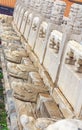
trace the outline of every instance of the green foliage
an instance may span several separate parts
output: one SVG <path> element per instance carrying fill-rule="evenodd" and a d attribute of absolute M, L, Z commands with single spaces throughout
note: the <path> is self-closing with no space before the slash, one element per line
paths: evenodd
<path fill-rule="evenodd" d="M 5 104 L 4 104 L 4 95 L 3 95 L 3 91 L 4 91 L 2 84 L 0 83 L 0 130 L 8 130 L 8 128 L 7 128 L 7 120 L 6 120 L 7 119 L 7 114 L 5 110 Z M 2 79 L 3 78 L 3 75 L 2 72 L 0 71 L 0 79 Z M 0 81 L 1 82 L 1 81 Z"/>
<path fill-rule="evenodd" d="M 0 73 L 0 79 L 4 78 L 3 77 L 3 75 L 1 71 Z"/>

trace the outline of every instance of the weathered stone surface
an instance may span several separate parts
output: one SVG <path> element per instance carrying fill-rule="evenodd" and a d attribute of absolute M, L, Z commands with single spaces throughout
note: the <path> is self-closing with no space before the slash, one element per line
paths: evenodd
<path fill-rule="evenodd" d="M 51 0 L 47 0 L 43 1 L 43 2 L 42 6 L 43 4 L 41 12 L 44 17 L 46 18 L 50 18 L 52 9 L 54 2 L 53 0 L 49 1 Z"/>
<path fill-rule="evenodd" d="M 19 9 L 21 8 L 21 4 L 19 2 L 15 7 L 13 15 L 13 23 L 16 24 L 17 22 L 18 15 L 19 13 Z"/>
<path fill-rule="evenodd" d="M 17 25 L 18 21 L 21 9 L 23 8 L 21 4 L 19 4 L 19 8 L 18 6 L 16 17 L 14 18 L 14 22 L 17 27 Z"/>
<path fill-rule="evenodd" d="M 30 2 L 30 10 L 34 10 L 35 3 L 38 1 L 32 0 Z"/>
<path fill-rule="evenodd" d="M 5 36 L 2 36 L 2 39 L 6 40 L 4 41 L 11 40 L 13 39 L 14 40 L 20 40 L 20 37 L 11 35 L 12 36 L 7 35 L 3 35 Z"/>
<path fill-rule="evenodd" d="M 54 123 L 56 121 L 54 119 L 44 118 L 39 118 L 36 120 L 31 116 L 22 115 L 20 118 L 21 123 L 24 129 L 24 130 L 28 129 L 29 130 L 45 130 L 45 127 L 46 129 L 49 125 Z"/>
<path fill-rule="evenodd" d="M 73 108 L 72 107 L 68 102 L 64 96 L 58 88 L 54 88 L 52 95 L 56 103 L 58 104 L 59 108 L 63 114 L 65 118 L 74 118 L 75 115 L 74 114 Z"/>
<path fill-rule="evenodd" d="M 25 13 L 25 8 L 22 8 L 20 12 L 18 21 L 17 26 L 18 30 L 20 30 L 21 25 L 24 13 Z"/>
<path fill-rule="evenodd" d="M 14 77 L 20 78 L 23 79 L 28 79 L 28 76 L 29 72 L 33 71 L 37 71 L 37 67 L 36 69 L 33 64 L 28 60 L 26 64 L 21 63 L 23 64 L 17 64 L 8 62 L 7 65 L 7 67 L 9 74 L 10 75 Z"/>
<path fill-rule="evenodd" d="M 61 46 L 62 38 L 62 33 L 56 30 L 53 30 L 50 35 L 47 46 L 46 54 L 45 55 L 43 64 L 46 70 L 49 74 L 53 82 L 54 83 L 55 83 L 58 70 L 58 69 L 60 62 L 60 55 L 59 51 L 60 51 L 62 44 Z"/>
<path fill-rule="evenodd" d="M 40 1 L 36 1 L 34 7 L 35 12 L 40 13 L 41 13 L 41 12 L 43 5 L 43 0 L 38 0 Z"/>
<path fill-rule="evenodd" d="M 23 80 L 24 79 L 20 79 L 10 76 L 9 77 L 9 83 L 11 88 L 13 89 L 11 85 L 13 81 L 16 82 L 23 82 Z M 27 80 L 24 81 L 25 82 L 27 83 Z"/>
<path fill-rule="evenodd" d="M 31 60 L 36 67 L 38 67 L 38 63 L 39 61 L 37 57 L 34 52 L 30 51 L 29 56 Z"/>
<path fill-rule="evenodd" d="M 10 31 L 14 29 L 10 26 L 8 26 L 7 24 L 3 26 L 3 30 L 6 31 Z"/>
<path fill-rule="evenodd" d="M 27 10 L 24 14 L 22 21 L 21 28 L 20 26 L 20 31 L 22 34 L 23 35 L 25 30 L 26 24 L 28 17 L 28 12 Z"/>
<path fill-rule="evenodd" d="M 46 130 L 81 130 L 82 128 L 82 121 L 79 120 L 67 119 L 66 120 L 62 120 L 57 122 L 57 123 L 52 124 L 45 129 Z"/>
<path fill-rule="evenodd" d="M 4 55 L 8 52 L 12 51 L 19 50 L 23 49 L 20 44 L 9 43 L 7 42 L 2 42 L 2 47 Z"/>
<path fill-rule="evenodd" d="M 12 82 L 12 84 L 11 85 L 14 91 L 14 97 L 20 100 L 25 101 L 36 102 L 38 94 L 41 93 L 46 93 L 48 91 L 47 88 L 48 87 L 42 86 L 36 86 L 32 84 L 21 82 L 16 83 L 18 82 Z"/>
<path fill-rule="evenodd" d="M 53 0 L 41 0 L 37 1 L 33 0 L 18 0 L 17 3 L 20 3 L 16 7 L 14 14 L 14 21 L 13 28 L 9 22 L 3 24 L 3 29 L 2 42 L 6 41 L 7 43 L 3 44 L 3 50 L 6 59 L 22 64 L 15 64 L 9 63 L 2 58 L 2 65 L 5 82 L 5 86 L 6 92 L 12 88 L 14 93 L 13 94 L 14 103 L 11 97 L 8 98 L 10 117 L 12 126 L 11 129 L 13 130 L 17 130 L 17 125 L 20 124 L 20 130 L 52 130 L 56 129 L 75 130 L 81 130 L 82 126 L 78 123 L 75 119 L 73 124 L 72 120 L 66 120 L 66 122 L 62 121 L 57 124 L 49 125 L 63 117 L 61 113 L 62 112 L 65 118 L 73 118 L 76 116 L 81 118 L 82 114 L 82 93 L 81 89 L 82 83 L 81 84 L 82 68 L 82 51 L 81 46 L 77 46 L 75 41 L 71 42 L 69 47 L 65 48 L 66 50 L 64 60 L 62 53 L 63 47 L 62 30 L 62 26 L 63 16 L 66 4 L 62 1 L 56 0 L 53 6 Z M 69 17 L 68 28 L 71 28 L 72 33 L 80 34 L 82 31 L 81 19 L 82 13 L 82 7 L 78 5 L 72 5 L 71 12 Z M 33 117 L 50 117 L 48 118 L 42 118 L 36 119 Z M 6 64 L 7 62 L 7 67 L 9 74 L 9 76 L 6 70 Z M 12 45 L 8 42 L 18 43 Z M 75 38 L 77 42 L 80 36 Z M 21 39 L 25 37 L 24 43 Z M 63 63 L 61 64 L 60 62 L 63 58 Z M 26 54 L 29 58 L 25 59 Z M 28 11 L 24 12 L 26 7 Z M 27 51 L 27 55 L 24 50 L 25 49 Z M 58 88 L 54 88 L 57 84 Z M 51 96 L 53 96 L 54 102 L 51 97 Z M 20 31 L 23 35 L 21 37 Z M 57 79 L 58 83 L 54 81 Z M 48 90 L 51 94 L 49 96 Z M 42 14 L 40 18 L 39 14 Z M 71 34 L 70 38 L 71 40 L 72 36 Z M 22 45 L 19 44 L 22 41 Z M 25 48 L 22 50 L 22 46 Z M 59 65 L 63 65 L 60 68 Z M 7 93 L 8 97 L 10 93 Z M 17 123 L 17 117 L 18 119 L 18 124 Z M 18 28 L 20 32 L 16 29 Z M 16 105 L 16 110 L 14 109 Z M 79 42 L 82 39 L 80 38 Z M 7 19 L 6 17 L 5 23 Z M 17 77 L 16 79 L 13 77 Z M 74 42 L 74 44 L 71 43 Z M 28 44 L 27 42 L 28 39 Z M 62 40 L 62 45 L 61 43 Z M 47 46 L 47 51 L 46 49 Z"/>
<path fill-rule="evenodd" d="M 18 9 L 20 5 L 19 3 L 16 3 L 16 5 L 14 9 L 13 16 L 13 23 L 15 19 L 18 11 Z"/>
<path fill-rule="evenodd" d="M 31 12 L 28 17 L 25 30 L 24 34 L 24 38 L 26 39 L 27 42 L 29 34 L 32 23 L 33 19 L 33 14 Z"/>
<path fill-rule="evenodd" d="M 43 61 L 43 59 L 46 47 L 47 42 L 47 38 L 46 37 L 47 33 L 49 26 L 48 28 L 48 23 L 44 21 L 43 21 L 40 26 L 38 36 L 37 37 L 35 46 L 34 51 L 37 56 L 39 59 L 40 63 L 44 62 Z"/>
<path fill-rule="evenodd" d="M 15 99 L 13 100 L 15 100 L 16 108 L 19 118 L 20 118 L 21 115 L 24 115 L 33 116 L 32 105 L 30 102 L 25 102 Z"/>
<path fill-rule="evenodd" d="M 78 120 L 74 120 L 70 119 L 62 120 L 55 123 L 53 122 L 55 121 L 51 121 L 48 119 L 43 119 L 45 118 L 39 119 L 37 120 L 35 124 L 35 121 L 33 117 L 30 117 L 23 115 L 20 119 L 23 126 L 24 130 L 26 129 L 31 130 L 59 130 L 57 129 L 61 130 L 59 129 L 63 130 L 67 130 L 65 129 L 70 130 L 68 129 L 73 130 L 79 130 L 77 129 L 81 130 L 82 128 L 82 121 Z"/>
<path fill-rule="evenodd" d="M 15 49 L 17 49 L 23 47 L 21 45 L 21 41 L 19 40 L 15 40 L 15 42 L 12 41 L 8 42 L 10 41 L 6 41 L 2 40 L 2 46 L 4 49 L 8 49 L 8 50 L 12 48 L 10 47 L 15 47 Z M 16 48 L 16 47 L 17 47 L 18 48 Z"/>
<path fill-rule="evenodd" d="M 52 100 L 53 101 L 47 101 L 43 102 L 42 107 L 40 105 L 41 116 L 44 117 L 49 118 L 53 118 L 57 120 L 64 118 L 63 117 L 63 116 L 56 103 Z"/>
<path fill-rule="evenodd" d="M 63 21 L 63 17 L 66 6 L 66 3 L 64 1 L 60 1 L 56 0 L 54 3 L 53 8 L 52 6 L 51 16 L 51 20 L 54 24 L 61 25 Z"/>
<path fill-rule="evenodd" d="M 22 125 L 24 130 L 28 129 L 29 130 L 40 130 L 36 128 L 34 123 L 35 121 L 35 119 L 34 118 L 30 116 L 23 115 L 20 117 L 20 121 Z"/>
<path fill-rule="evenodd" d="M 43 94 L 45 93 L 40 93 L 37 98 L 36 110 L 36 114 L 38 118 L 42 116 L 41 113 L 41 112 L 43 108 L 43 106 L 42 106 L 44 102 L 51 101 L 52 99 L 52 97 L 48 94 L 50 93 Z"/>
<path fill-rule="evenodd" d="M 44 83 L 38 72 L 29 72 L 28 78 L 28 82 L 34 84 L 35 85 L 44 86 Z"/>
<path fill-rule="evenodd" d="M 54 123 L 55 121 L 55 119 L 49 118 L 38 118 L 35 122 L 36 129 L 37 128 L 41 130 L 45 130 L 45 127 L 46 129 L 49 125 Z"/>
<path fill-rule="evenodd" d="M 79 3 L 79 5 L 74 3 L 71 7 L 71 10 L 70 11 L 68 24 L 71 28 L 72 29 L 72 33 L 77 34 L 77 35 L 81 34 L 82 30 L 82 12 L 81 14 L 82 10 L 82 7 Z"/>
<path fill-rule="evenodd" d="M 7 36 L 12 35 L 17 36 L 17 35 L 13 28 L 11 26 L 11 29 L 7 31 L 6 29 L 5 31 L 3 27 L 4 32 L 3 32 L 2 36 L 9 35 Z"/>
<path fill-rule="evenodd" d="M 51 79 L 48 73 L 43 66 L 39 63 L 38 62 L 39 73 L 41 77 L 42 78 L 44 83 L 48 88 L 50 93 L 52 93 L 52 91 L 55 85 L 53 84 Z"/>
<path fill-rule="evenodd" d="M 31 47 L 33 51 L 35 44 L 38 32 L 39 27 L 40 25 L 40 21 L 41 21 L 39 17 L 34 17 L 30 31 L 28 39 L 28 43 Z"/>
<path fill-rule="evenodd" d="M 78 116 L 80 112 L 82 104 L 82 92 L 81 88 L 82 82 L 81 83 L 82 78 L 81 63 L 82 55 L 81 51 L 82 53 L 82 46 L 78 43 L 77 42 L 72 40 L 73 41 L 69 41 L 68 44 L 67 48 L 65 52 L 64 58 L 63 59 L 63 63 L 61 69 L 59 78 L 58 85 L 60 89 L 66 98 L 72 106 L 74 110 L 75 115 Z M 69 58 L 69 62 L 67 64 L 66 61 L 68 53 L 71 49 L 74 55 L 72 55 L 72 58 Z M 64 73 L 65 77 L 63 75 Z"/>
<path fill-rule="evenodd" d="M 27 57 L 28 55 L 24 49 L 22 47 L 20 50 L 18 49 L 19 50 L 9 51 L 5 53 L 5 58 L 9 61 L 17 63 L 21 63 L 22 57 Z"/>

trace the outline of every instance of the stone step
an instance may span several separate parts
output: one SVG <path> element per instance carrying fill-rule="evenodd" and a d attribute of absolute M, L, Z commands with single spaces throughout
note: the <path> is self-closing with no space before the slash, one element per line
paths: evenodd
<path fill-rule="evenodd" d="M 46 101 L 48 102 L 43 102 L 43 105 L 41 111 L 41 116 L 44 117 L 49 118 L 60 119 L 64 118 L 56 103 L 53 101 Z"/>

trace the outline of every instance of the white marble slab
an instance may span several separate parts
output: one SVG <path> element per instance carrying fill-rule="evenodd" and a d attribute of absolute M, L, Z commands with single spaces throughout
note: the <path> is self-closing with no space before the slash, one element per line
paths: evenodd
<path fill-rule="evenodd" d="M 31 12 L 28 17 L 28 19 L 26 25 L 25 32 L 24 33 L 24 37 L 26 40 L 27 42 L 29 34 L 32 23 L 33 19 L 33 14 Z"/>
<path fill-rule="evenodd" d="M 81 67 L 80 65 L 82 61 L 82 46 L 78 43 L 74 41 L 69 41 L 64 57 L 63 62 L 60 73 L 58 83 L 59 88 L 67 99 L 72 106 L 76 115 L 78 116 L 80 112 L 82 105 L 82 72 L 78 72 L 79 68 Z M 80 59 L 80 63 L 79 60 L 77 59 Z M 77 63 L 79 62 L 79 64 Z"/>
<path fill-rule="evenodd" d="M 20 12 L 22 8 L 22 6 L 20 4 L 17 10 L 17 13 L 14 21 L 15 21 L 16 26 L 17 25 L 19 17 Z"/>
<path fill-rule="evenodd" d="M 34 17 L 30 31 L 30 33 L 28 39 L 28 43 L 31 47 L 33 51 L 34 48 L 36 39 L 38 33 L 41 20 L 39 17 Z"/>
<path fill-rule="evenodd" d="M 26 24 L 28 17 L 28 12 L 27 10 L 24 14 L 22 21 L 21 28 L 20 26 L 20 31 L 23 35 L 26 25 Z"/>
<path fill-rule="evenodd" d="M 34 51 L 37 56 L 38 57 L 41 64 L 42 64 L 45 52 L 47 41 L 47 37 L 48 29 L 49 27 L 47 22 L 43 21 L 40 26 L 38 34 L 35 45 Z"/>
<path fill-rule="evenodd" d="M 60 54 L 59 54 L 62 38 L 62 33 L 56 30 L 53 30 L 50 35 L 48 42 L 46 53 L 45 55 L 43 64 L 45 68 L 49 74 L 54 84 L 54 82 L 55 82 L 58 69 L 60 61 Z"/>
<path fill-rule="evenodd" d="M 14 22 L 18 11 L 18 9 L 20 5 L 18 3 L 14 9 L 13 18 L 13 20 Z"/>
<path fill-rule="evenodd" d="M 17 26 L 18 30 L 20 30 L 21 25 L 24 14 L 25 10 L 25 8 L 22 8 L 22 10 L 20 12 L 18 21 Z"/>

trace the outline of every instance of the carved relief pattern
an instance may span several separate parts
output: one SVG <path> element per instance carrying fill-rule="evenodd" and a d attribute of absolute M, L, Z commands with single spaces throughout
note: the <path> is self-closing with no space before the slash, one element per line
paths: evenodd
<path fill-rule="evenodd" d="M 55 36 L 55 33 L 52 32 L 50 37 L 49 46 L 50 50 L 51 49 L 56 53 L 60 52 L 59 51 L 60 42 L 58 38 L 58 37 Z"/>
<path fill-rule="evenodd" d="M 48 24 L 46 22 L 42 22 L 41 27 L 40 25 L 39 36 L 41 38 L 45 38 L 47 32 Z"/>
<path fill-rule="evenodd" d="M 28 12 L 27 10 L 24 15 L 24 19 L 23 17 L 24 21 L 27 19 Z"/>
<path fill-rule="evenodd" d="M 66 54 L 65 60 L 65 64 L 74 65 L 74 71 L 80 73 L 82 73 L 82 52 L 81 54 L 82 50 L 80 50 L 80 47 L 79 49 L 77 45 L 75 48 L 72 48 L 70 45 L 70 47 Z M 77 43 L 78 45 L 80 44 L 78 43 Z"/>
<path fill-rule="evenodd" d="M 82 56 L 80 57 L 81 56 L 77 57 L 76 58 L 75 67 L 75 71 L 81 73 L 82 73 Z"/>
<path fill-rule="evenodd" d="M 37 17 L 35 17 L 33 21 L 32 28 L 35 32 L 36 30 L 39 22 L 39 18 Z"/>
<path fill-rule="evenodd" d="M 54 2 L 53 0 L 49 1 L 51 0 L 45 0 L 43 3 L 42 10 L 42 14 L 46 17 L 50 18 L 52 9 Z"/>
<path fill-rule="evenodd" d="M 35 10 L 38 12 L 40 12 L 42 8 L 43 2 L 43 0 L 38 0 L 36 1 L 34 7 L 35 5 Z"/>
<path fill-rule="evenodd" d="M 63 16 L 66 6 L 65 2 L 61 1 L 58 1 L 54 2 L 54 3 L 51 14 L 51 21 L 57 24 L 61 24 L 63 20 Z"/>
<path fill-rule="evenodd" d="M 67 53 L 65 61 L 66 64 L 74 65 L 75 61 L 74 57 L 74 53 L 72 49 L 70 49 Z"/>
<path fill-rule="evenodd" d="M 33 17 L 32 13 L 30 14 L 29 14 L 27 22 L 28 24 L 29 25 L 32 19 L 32 15 Z"/>
<path fill-rule="evenodd" d="M 70 13 L 69 16 L 68 26 L 69 24 L 71 28 L 73 33 L 78 34 L 80 34 L 82 31 L 82 5 L 77 4 L 73 4 L 71 7 Z"/>

